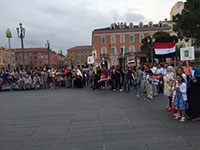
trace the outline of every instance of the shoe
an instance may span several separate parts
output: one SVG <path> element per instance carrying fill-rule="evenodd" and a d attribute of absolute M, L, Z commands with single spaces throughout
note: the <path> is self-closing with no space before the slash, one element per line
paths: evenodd
<path fill-rule="evenodd" d="M 186 117 L 182 117 L 180 120 L 180 122 L 185 122 L 186 121 Z"/>
<path fill-rule="evenodd" d="M 173 115 L 176 117 L 173 119 L 177 119 L 176 120 L 182 117 L 178 114 Z"/>
<path fill-rule="evenodd" d="M 151 99 L 150 99 L 146 97 L 146 98 L 143 99 L 147 101 L 147 102 L 151 102 Z"/>
<path fill-rule="evenodd" d="M 117 89 L 112 90 L 115 92 L 116 90 Z"/>
<path fill-rule="evenodd" d="M 120 89 L 120 92 L 122 92 L 122 89 Z"/>
<path fill-rule="evenodd" d="M 168 111 L 171 111 L 171 107 L 166 107 L 167 112 Z"/>

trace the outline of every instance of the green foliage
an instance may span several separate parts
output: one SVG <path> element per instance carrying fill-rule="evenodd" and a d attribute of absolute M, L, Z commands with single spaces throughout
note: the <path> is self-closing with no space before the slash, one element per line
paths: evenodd
<path fill-rule="evenodd" d="M 174 25 L 174 29 L 173 30 L 178 33 L 177 34 L 179 38 L 185 38 L 183 37 L 190 38 L 195 38 L 196 40 L 195 44 L 199 46 L 200 46 L 200 0 L 187 0 L 184 4 L 184 9 L 181 14 L 177 14 L 177 15 L 173 17 L 173 21 L 177 24 Z"/>

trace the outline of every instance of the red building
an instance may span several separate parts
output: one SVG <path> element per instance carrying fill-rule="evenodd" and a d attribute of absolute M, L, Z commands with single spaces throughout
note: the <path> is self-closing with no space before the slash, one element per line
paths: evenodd
<path fill-rule="evenodd" d="M 119 65 L 121 66 L 127 64 L 128 60 L 131 59 L 131 60 L 136 58 L 138 63 L 142 60 L 146 60 L 147 56 L 143 53 L 141 51 L 142 40 L 146 37 L 155 33 L 159 31 L 161 31 L 169 33 L 171 32 L 171 27 L 164 25 L 160 21 L 158 24 L 154 24 L 150 21 L 149 24 L 145 25 L 141 22 L 140 21 L 139 25 L 133 25 L 133 22 L 128 25 L 125 23 L 111 24 L 111 26 L 106 28 L 99 29 L 95 29 L 92 34 L 92 42 L 93 50 L 96 50 L 97 54 L 97 58 L 95 61 L 96 65 L 102 65 L 102 63 L 108 67 L 112 65 Z"/>
<path fill-rule="evenodd" d="M 70 66 L 74 66 L 81 65 L 79 66 L 85 65 L 83 66 L 87 65 L 87 60 L 88 56 L 92 56 L 92 46 L 78 46 L 68 49 L 67 54 L 68 52 L 68 59 L 67 57 L 68 65 Z"/>
<path fill-rule="evenodd" d="M 24 51 L 24 64 L 25 68 L 32 69 L 30 68 L 41 67 L 48 67 L 48 66 L 52 68 L 60 68 L 65 66 L 64 62 L 65 56 L 54 51 L 50 50 L 48 55 L 48 49 L 44 48 L 25 48 Z M 13 49 L 13 50 L 15 53 L 16 67 L 21 68 L 23 67 L 23 53 L 22 49 Z M 48 56 L 50 56 L 50 63 L 49 65 L 49 61 Z"/>

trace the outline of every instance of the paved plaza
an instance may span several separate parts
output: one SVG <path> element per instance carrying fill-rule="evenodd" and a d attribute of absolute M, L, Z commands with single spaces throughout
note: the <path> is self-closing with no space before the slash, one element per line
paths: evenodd
<path fill-rule="evenodd" d="M 7 92 L 0 92 L 0 150 L 200 150 L 200 122 L 193 122 L 189 121 L 184 123 L 174 120 L 171 114 L 165 110 L 168 102 L 167 98 L 160 95 L 151 102 L 147 102 L 142 99 L 136 99 L 133 90 L 131 93 L 119 92 L 113 92 L 109 90 L 99 90 L 93 91 L 88 88 L 82 89 L 68 89 L 63 88 L 55 90 L 21 91 Z"/>

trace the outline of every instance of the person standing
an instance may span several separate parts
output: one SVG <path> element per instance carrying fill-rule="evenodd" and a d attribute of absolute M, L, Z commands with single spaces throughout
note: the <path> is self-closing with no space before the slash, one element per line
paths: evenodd
<path fill-rule="evenodd" d="M 115 87 L 114 91 L 115 91 L 119 88 L 120 91 L 122 91 L 121 86 L 120 77 L 121 71 L 120 73 L 119 65 L 117 65 L 114 71 L 115 77 Z"/>
<path fill-rule="evenodd" d="M 167 75 L 165 75 L 163 79 L 164 79 L 164 95 L 167 96 L 168 96 L 169 101 L 169 105 L 166 109 L 169 111 L 171 111 L 172 96 L 172 91 L 173 93 L 172 89 L 172 85 L 174 81 L 175 70 L 174 69 L 172 66 L 168 66 L 170 67 L 167 67 Z"/>
<path fill-rule="evenodd" d="M 185 81 L 184 83 L 184 79 L 181 75 L 177 75 L 177 82 L 175 86 L 175 89 L 174 89 L 176 92 L 174 99 L 173 107 L 177 110 L 178 110 L 178 112 L 175 118 L 175 119 L 179 119 L 180 117 L 180 122 L 185 122 L 186 120 L 186 113 L 185 113 L 189 106 L 188 107 L 187 91 L 187 87 Z"/>
<path fill-rule="evenodd" d="M 141 66 L 137 66 L 136 69 L 136 73 L 135 80 L 137 81 L 136 90 L 136 97 L 139 98 L 140 98 L 142 93 L 141 84 L 142 75 Z"/>
<path fill-rule="evenodd" d="M 200 69 L 199 69 L 195 67 L 193 67 L 191 72 L 194 72 L 191 74 L 193 74 L 189 80 L 188 87 L 188 92 L 187 90 L 188 97 L 189 109 L 187 110 L 187 114 L 192 120 L 193 121 L 200 121 Z"/>
<path fill-rule="evenodd" d="M 126 93 L 126 89 L 129 93 L 130 91 L 130 71 L 127 64 L 124 71 L 123 69 L 124 77 L 124 90 Z"/>

